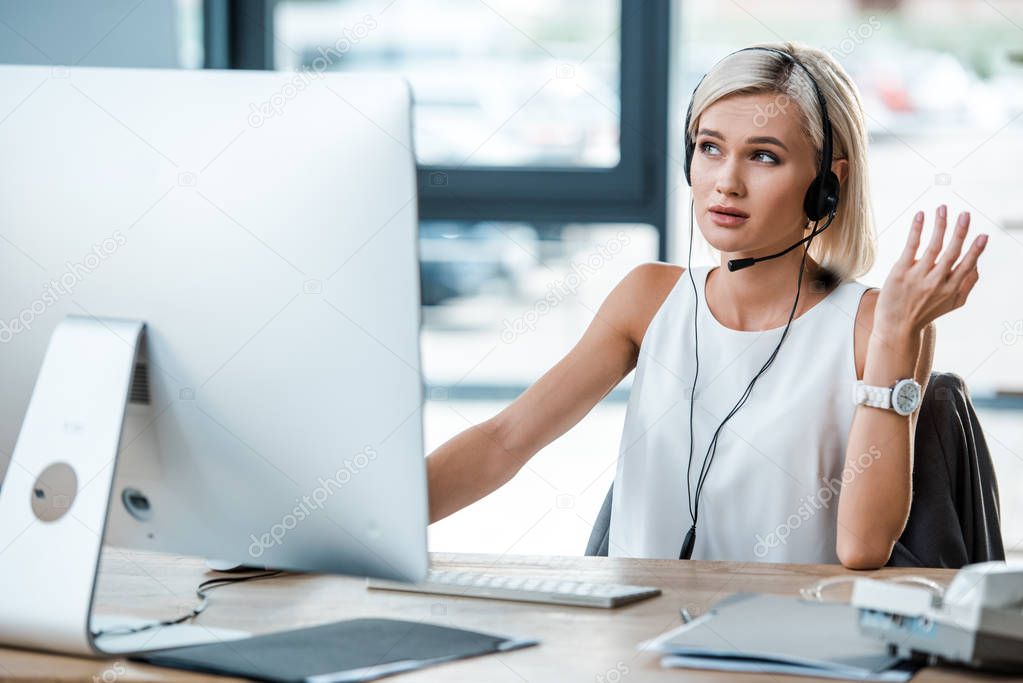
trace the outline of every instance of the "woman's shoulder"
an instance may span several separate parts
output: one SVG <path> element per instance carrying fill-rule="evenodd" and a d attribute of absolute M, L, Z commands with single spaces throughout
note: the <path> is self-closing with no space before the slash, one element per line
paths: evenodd
<path fill-rule="evenodd" d="M 643 281 L 644 284 L 651 286 L 667 286 L 669 291 L 678 280 L 681 275 L 686 272 L 686 268 L 674 264 L 657 261 L 652 261 L 639 264 L 632 269 L 626 276 Z"/>
<path fill-rule="evenodd" d="M 627 291 L 627 298 L 631 303 L 628 316 L 630 336 L 637 349 L 640 347 L 650 323 L 686 269 L 682 266 L 656 261 L 643 263 L 634 267 L 623 279 L 622 285 Z"/>

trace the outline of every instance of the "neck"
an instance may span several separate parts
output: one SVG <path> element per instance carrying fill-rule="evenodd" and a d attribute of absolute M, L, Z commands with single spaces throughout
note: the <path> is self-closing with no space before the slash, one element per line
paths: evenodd
<path fill-rule="evenodd" d="M 713 285 L 707 284 L 708 293 L 713 288 L 716 305 L 715 309 L 734 326 L 740 329 L 769 329 L 786 323 L 796 296 L 797 278 L 804 252 L 804 244 L 784 255 L 731 273 L 727 267 L 728 260 L 752 256 L 745 252 L 720 253 L 720 267 L 713 272 Z M 797 317 L 827 294 L 820 280 L 823 269 L 807 254 L 796 313 Z M 780 249 L 775 249 L 766 253 L 773 253 Z"/>

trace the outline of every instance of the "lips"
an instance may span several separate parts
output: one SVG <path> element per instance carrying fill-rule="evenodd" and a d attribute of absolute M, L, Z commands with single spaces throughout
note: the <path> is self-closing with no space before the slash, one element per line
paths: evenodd
<path fill-rule="evenodd" d="M 748 218 L 749 214 L 736 208 L 723 205 L 711 205 L 708 210 L 716 213 L 744 218 Z"/>
<path fill-rule="evenodd" d="M 733 228 L 743 225 L 748 219 L 748 214 L 732 207 L 727 207 L 719 205 L 709 207 L 708 212 L 710 219 L 715 225 L 726 228 Z"/>

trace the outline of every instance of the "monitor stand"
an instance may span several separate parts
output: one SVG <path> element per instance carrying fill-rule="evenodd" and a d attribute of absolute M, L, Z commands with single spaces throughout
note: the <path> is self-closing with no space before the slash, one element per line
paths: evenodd
<path fill-rule="evenodd" d="M 140 620 L 126 616 L 92 614 L 98 567 L 116 473 L 116 462 L 136 364 L 143 352 L 145 325 L 142 321 L 97 318 L 69 315 L 56 326 L 49 343 L 0 493 L 0 645 L 92 656 L 241 638 L 250 634 L 189 624 L 151 629 L 130 635 L 93 636 L 100 629 L 138 625 Z"/>

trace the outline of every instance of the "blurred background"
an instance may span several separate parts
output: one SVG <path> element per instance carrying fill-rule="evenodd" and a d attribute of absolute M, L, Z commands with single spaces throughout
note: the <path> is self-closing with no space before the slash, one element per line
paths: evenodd
<path fill-rule="evenodd" d="M 971 234 L 990 233 L 990 244 L 980 262 L 981 279 L 966 306 L 939 319 L 934 370 L 955 372 L 967 380 L 999 476 L 1005 547 L 1015 555 L 1023 549 L 1023 331 L 1023 195 L 1018 164 L 1023 154 L 1023 0 L 778 0 L 768 3 L 742 0 L 337 0 L 0 0 L 0 62 L 25 64 L 285 70 L 295 73 L 296 88 L 326 71 L 373 71 L 403 74 L 411 83 L 415 102 L 415 153 L 419 167 L 423 369 L 426 386 L 425 434 L 428 453 L 459 432 L 497 413 L 572 348 L 609 291 L 633 266 L 652 260 L 685 264 L 689 232 L 689 194 L 682 173 L 681 129 L 689 96 L 702 74 L 727 53 L 755 42 L 795 40 L 826 49 L 850 72 L 862 95 L 870 134 L 871 180 L 880 251 L 876 266 L 860 281 L 879 287 L 902 247 L 915 210 L 932 213 L 940 202 L 973 215 Z M 615 470 L 631 374 L 572 430 L 543 450 L 505 488 L 430 528 L 430 550 L 522 554 L 580 554 Z M 717 262 L 697 233 L 694 263 Z"/>

